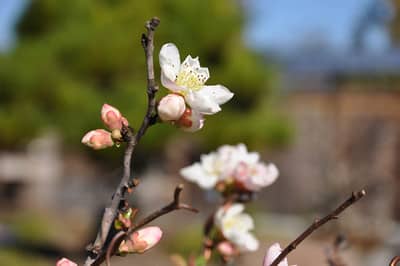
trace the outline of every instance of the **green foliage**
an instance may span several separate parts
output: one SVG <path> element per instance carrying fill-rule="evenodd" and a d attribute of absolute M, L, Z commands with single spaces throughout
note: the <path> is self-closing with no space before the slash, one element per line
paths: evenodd
<path fill-rule="evenodd" d="M 27 254 L 21 251 L 19 251 L 12 249 L 0 249 L 0 260 L 2 265 L 13 266 L 27 265 L 34 266 L 47 266 L 54 265 L 54 260 L 53 262 L 37 256 Z"/>
<path fill-rule="evenodd" d="M 19 42 L 15 50 L 8 54 L 0 56 L 0 133 L 0 145 L 9 146 L 22 144 L 45 129 L 55 128 L 62 132 L 65 143 L 69 146 L 80 145 L 80 139 L 87 130 L 103 127 L 99 114 L 102 103 L 106 102 L 119 108 L 135 127 L 139 126 L 146 107 L 146 78 L 144 57 L 140 39 L 145 21 L 155 15 L 161 18 L 161 24 L 156 33 L 155 63 L 158 67 L 157 53 L 164 42 L 174 42 L 180 49 L 183 58 L 188 54 L 199 56 L 202 64 L 210 68 L 211 77 L 208 84 L 224 84 L 236 94 L 233 100 L 225 105 L 222 113 L 208 118 L 204 130 L 194 135 L 203 142 L 212 144 L 232 143 L 244 141 L 254 143 L 281 144 L 288 140 L 290 131 L 285 120 L 270 107 L 271 89 L 275 74 L 273 70 L 264 64 L 260 56 L 249 50 L 242 39 L 243 15 L 236 1 L 224 0 L 187 1 L 183 0 L 160 1 L 152 0 L 147 1 L 99 0 L 86 1 L 74 0 L 66 1 L 39 0 L 31 2 L 18 26 Z M 171 134 L 181 134 L 169 125 L 158 125 L 144 140 L 147 148 L 158 148 Z M 162 88 L 160 94 L 165 94 L 166 90 Z M 159 67 L 155 72 L 159 77 Z"/>

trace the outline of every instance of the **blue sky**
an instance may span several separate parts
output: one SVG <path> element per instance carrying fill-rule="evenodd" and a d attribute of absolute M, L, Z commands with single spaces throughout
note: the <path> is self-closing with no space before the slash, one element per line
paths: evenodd
<path fill-rule="evenodd" d="M 263 49 L 282 50 L 292 51 L 305 42 L 310 41 L 310 38 L 322 42 L 326 42 L 331 47 L 335 49 L 345 49 L 349 48 L 353 29 L 356 23 L 361 17 L 367 6 L 373 2 L 378 3 L 378 16 L 391 17 L 390 3 L 384 0 L 247 0 L 245 2 L 249 10 L 249 16 L 248 29 L 246 34 L 247 38 L 254 47 Z M 368 47 L 377 50 L 386 48 L 389 43 L 389 36 L 383 27 L 372 27 L 366 37 Z"/>
<path fill-rule="evenodd" d="M 15 24 L 19 15 L 22 11 L 26 3 L 26 0 L 0 0 L 0 51 L 5 50 L 12 46 L 15 40 L 14 27 Z"/>
<path fill-rule="evenodd" d="M 281 51 L 296 51 L 299 47 L 303 46 L 309 41 L 318 41 L 326 44 L 333 49 L 345 49 L 349 48 L 352 30 L 356 22 L 360 17 L 366 6 L 371 2 L 382 2 L 380 5 L 384 7 L 384 0 L 243 0 L 248 10 L 249 18 L 247 25 L 246 38 L 253 47 L 260 49 L 265 49 Z M 28 0 L 0 0 L 0 50 L 5 50 L 12 46 L 15 39 L 13 28 L 17 18 Z M 384 28 L 380 27 L 372 27 L 366 38 L 368 47 L 377 51 L 386 49 L 390 42 L 389 37 Z M 382 9 L 385 17 L 385 8 Z"/>

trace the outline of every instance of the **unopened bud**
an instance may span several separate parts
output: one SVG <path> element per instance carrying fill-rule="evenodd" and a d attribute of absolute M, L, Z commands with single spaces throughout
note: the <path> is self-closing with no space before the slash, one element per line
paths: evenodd
<path fill-rule="evenodd" d="M 218 244 L 217 249 L 221 255 L 225 257 L 229 257 L 234 256 L 238 252 L 236 248 L 228 241 L 225 241 Z"/>
<path fill-rule="evenodd" d="M 81 141 L 84 144 L 96 150 L 101 149 L 102 149 L 113 146 L 113 141 L 111 137 L 111 133 L 105 130 L 101 129 L 97 129 L 89 132 L 85 134 Z"/>
<path fill-rule="evenodd" d="M 147 227 L 143 229 L 137 231 L 132 234 L 128 240 L 122 241 L 119 247 L 119 253 L 142 253 L 146 251 L 156 245 L 160 240 L 162 236 L 162 230 L 158 227 L 153 226 L 151 227 Z"/>
<path fill-rule="evenodd" d="M 184 98 L 182 96 L 175 94 L 168 94 L 168 95 L 162 98 L 159 103 L 158 108 L 158 114 L 161 120 L 166 121 L 175 121 L 179 119 L 185 111 L 186 107 Z"/>
<path fill-rule="evenodd" d="M 66 258 L 61 258 L 63 259 L 58 260 L 56 264 L 56 266 L 78 266 L 77 264 L 72 261 L 71 261 Z"/>
<path fill-rule="evenodd" d="M 186 108 L 185 112 L 183 114 L 176 124 L 181 127 L 184 131 L 193 132 L 200 130 L 203 127 L 204 123 L 204 119 L 203 115 L 189 108 Z"/>
<path fill-rule="evenodd" d="M 119 110 L 112 106 L 105 103 L 102 107 L 101 114 L 101 118 L 106 127 L 110 129 L 112 131 L 116 129 L 121 129 L 123 125 L 127 126 L 128 122 L 125 117 L 122 116 Z"/>

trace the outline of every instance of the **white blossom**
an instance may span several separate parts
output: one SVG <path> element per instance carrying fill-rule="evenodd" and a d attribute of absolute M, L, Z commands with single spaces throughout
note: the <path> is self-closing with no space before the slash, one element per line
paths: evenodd
<path fill-rule="evenodd" d="M 248 232 L 254 228 L 254 224 L 253 220 L 249 214 L 243 213 L 244 208 L 243 204 L 236 203 L 228 207 L 220 207 L 217 211 L 214 217 L 216 226 L 220 229 L 225 238 L 231 242 L 241 251 L 255 251 L 259 248 L 259 243 L 252 233 Z"/>
<path fill-rule="evenodd" d="M 217 151 L 201 156 L 200 162 L 197 162 L 190 166 L 181 169 L 181 175 L 187 180 L 198 184 L 201 188 L 208 189 L 214 188 L 218 182 L 223 182 L 227 184 L 235 184 L 248 191 L 257 191 L 273 183 L 277 178 L 279 173 L 278 170 L 274 164 L 266 164 L 259 161 L 259 154 L 255 152 L 248 152 L 246 147 L 243 143 L 235 146 L 227 145 L 220 147 Z"/>
<path fill-rule="evenodd" d="M 171 43 L 168 43 L 163 45 L 160 51 L 159 58 L 161 69 L 161 83 L 171 91 L 182 95 L 189 106 L 194 110 L 202 114 L 210 115 L 218 112 L 221 110 L 220 105 L 228 101 L 233 97 L 233 93 L 231 92 L 225 87 L 221 85 L 205 85 L 205 84 L 209 77 L 209 70 L 205 67 L 201 67 L 198 57 L 192 58 L 189 54 L 181 64 L 179 51 L 175 45 Z"/>

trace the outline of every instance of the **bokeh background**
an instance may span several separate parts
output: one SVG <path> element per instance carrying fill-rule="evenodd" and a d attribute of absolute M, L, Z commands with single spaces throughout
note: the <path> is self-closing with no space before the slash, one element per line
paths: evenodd
<path fill-rule="evenodd" d="M 0 265 L 53 265 L 58 258 L 67 256 L 82 264 L 85 256 L 84 247 L 94 239 L 101 213 L 120 177 L 123 147 L 93 152 L 79 142 L 85 131 L 102 127 L 99 115 L 101 105 L 106 102 L 119 108 L 134 126 L 139 126 L 146 107 L 144 57 L 140 39 L 145 21 L 155 15 L 162 20 L 155 39 L 156 56 L 163 42 L 173 42 L 180 48 L 181 56 L 199 56 L 202 64 L 210 68 L 210 84 L 222 83 L 236 94 L 223 108 L 222 112 L 207 118 L 205 128 L 193 134 L 187 134 L 169 125 L 159 124 L 151 128 L 141 142 L 134 156 L 134 175 L 142 180 L 132 197 L 132 204 L 140 208 L 140 215 L 144 215 L 168 202 L 177 183 L 185 182 L 178 176 L 179 169 L 220 145 L 246 143 L 251 150 L 260 151 L 265 161 L 276 162 L 282 174 L 276 183 L 262 191 L 248 209 L 254 216 L 261 247 L 258 252 L 244 255 L 236 265 L 261 265 L 265 249 L 273 242 L 287 243 L 301 232 L 316 217 L 323 215 L 343 200 L 354 190 L 366 188 L 368 196 L 307 240 L 288 257 L 292 264 L 313 266 L 328 265 L 327 260 L 337 255 L 349 266 L 366 266 L 387 265 L 394 255 L 400 255 L 400 90 L 400 1 L 396 0 L 258 0 L 148 1 L 114 0 L 81 1 L 25 0 L 0 0 Z M 113 265 L 170 265 L 169 256 L 174 253 L 189 255 L 200 250 L 202 223 L 219 199 L 217 194 L 204 192 L 190 184 L 186 184 L 185 199 L 202 211 L 197 215 L 177 211 L 154 222 L 166 231 L 161 245 L 143 255 L 114 260 Z M 344 240 L 338 252 L 334 252 L 334 242 L 338 237 Z M 162 88 L 159 97 L 167 92 Z"/>

